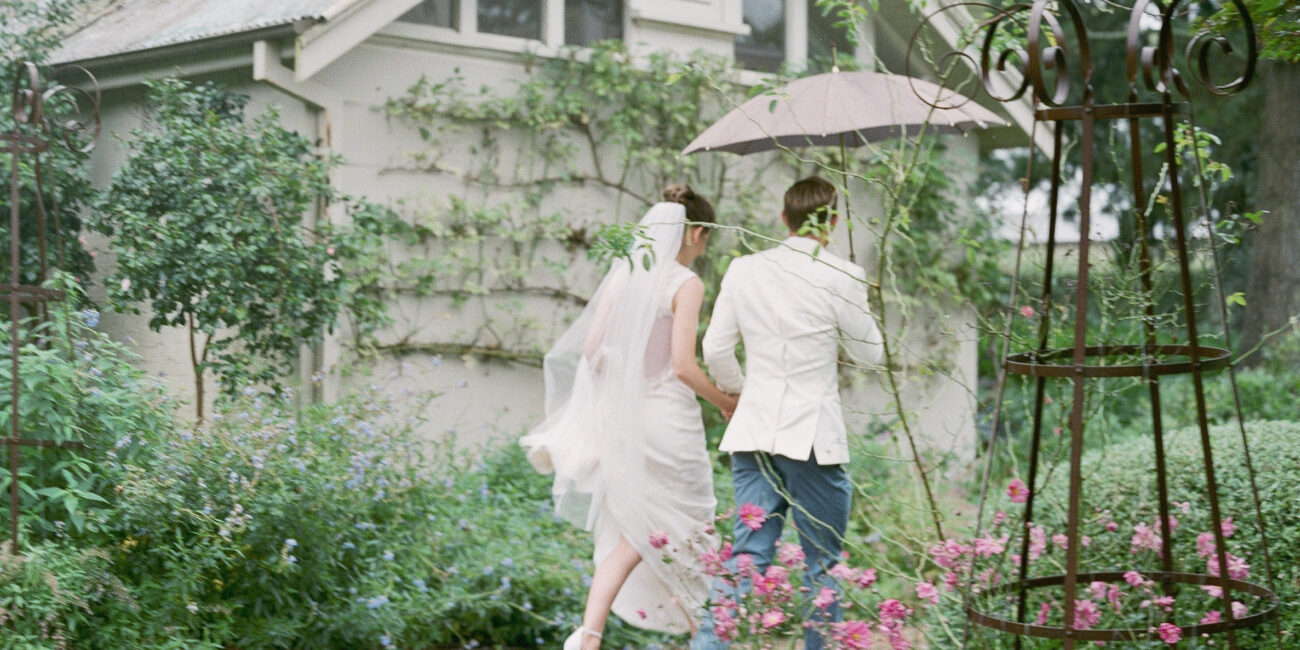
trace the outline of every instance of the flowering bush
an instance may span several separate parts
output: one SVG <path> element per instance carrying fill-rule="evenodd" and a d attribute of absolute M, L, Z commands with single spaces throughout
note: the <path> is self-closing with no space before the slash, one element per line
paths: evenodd
<path fill-rule="evenodd" d="M 1162 584 L 1143 571 L 1159 569 L 1163 528 L 1158 520 L 1153 481 L 1136 479 L 1152 475 L 1150 441 L 1131 441 L 1085 457 L 1084 519 L 1081 523 L 1081 565 L 1083 571 L 1124 571 L 1122 582 L 1081 581 L 1072 597 L 1076 628 L 1143 628 L 1155 635 L 1154 644 L 1200 647 L 1212 639 L 1187 638 L 1177 626 L 1226 620 L 1221 592 L 1214 585 Z M 1016 508 L 995 512 L 989 528 L 971 540 L 947 540 L 928 549 L 932 560 L 943 572 L 934 588 L 951 592 L 954 601 L 944 614 L 954 618 L 961 588 L 971 587 L 977 607 L 1014 621 L 1016 596 L 995 590 L 1015 577 L 1022 547 Z M 1300 530 L 1300 514 L 1287 504 L 1287 495 L 1300 488 L 1299 423 L 1266 423 L 1250 427 L 1254 457 L 1271 459 L 1257 465 L 1270 541 L 1272 566 L 1281 598 L 1282 629 L 1294 630 L 1296 553 L 1292 541 Z M 1198 431 L 1177 430 L 1167 437 L 1171 509 L 1170 518 L 1175 570 L 1217 576 L 1221 572 L 1206 500 Z M 1231 426 L 1214 429 L 1228 576 L 1267 585 L 1237 428 Z M 1065 480 L 1059 477 L 1042 490 L 1035 512 L 1042 513 L 1026 533 L 1030 576 L 1064 573 L 1065 530 L 1064 511 Z M 1067 605 L 1059 587 L 1029 590 L 1028 623 L 1062 626 Z M 1231 606 L 1235 619 L 1256 611 L 1268 603 L 1236 591 Z M 1239 634 L 1239 642 L 1266 646 L 1273 627 L 1269 625 Z M 978 627 L 980 648 L 1010 646 L 1009 638 Z M 1016 478 L 1007 487 L 1007 501 L 1023 502 L 1029 488 Z M 973 562 L 974 585 L 966 583 Z M 1026 639 L 1029 648 L 1047 642 Z"/>
<path fill-rule="evenodd" d="M 706 552 L 700 558 L 705 571 L 725 587 L 720 594 L 714 594 L 709 604 L 715 632 L 720 640 L 738 643 L 739 647 L 772 647 L 784 641 L 794 648 L 795 639 L 803 638 L 806 627 L 817 627 L 829 642 L 828 647 L 855 649 L 873 648 L 877 638 L 896 650 L 913 647 L 905 630 L 913 611 L 895 598 L 882 598 L 873 588 L 878 579 L 877 569 L 852 567 L 848 562 L 848 554 L 828 572 L 841 586 L 841 594 L 830 587 L 804 584 L 806 557 L 800 545 L 784 541 L 778 542 L 775 564 L 764 567 L 756 565 L 753 558 L 744 554 L 732 556 L 731 542 L 725 541 L 719 550 Z M 763 509 L 746 502 L 737 511 L 742 523 L 753 528 L 761 527 L 765 519 Z M 843 610 L 843 621 L 824 623 L 824 613 L 838 601 Z"/>

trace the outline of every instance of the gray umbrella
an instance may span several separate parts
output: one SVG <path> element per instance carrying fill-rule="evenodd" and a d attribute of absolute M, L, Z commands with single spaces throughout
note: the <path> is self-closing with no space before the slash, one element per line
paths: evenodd
<path fill-rule="evenodd" d="M 1005 119 L 962 96 L 930 82 L 905 76 L 865 71 L 824 73 L 796 80 L 784 87 L 752 98 L 733 110 L 709 127 L 683 150 L 683 155 L 712 150 L 745 154 L 785 147 L 822 146 L 857 146 L 906 134 L 915 135 L 925 126 L 927 133 L 961 133 L 990 126 L 1005 126 Z M 926 101 L 942 106 L 955 108 L 933 109 Z"/>
<path fill-rule="evenodd" d="M 915 136 L 922 131 L 935 134 L 964 133 L 974 129 L 1007 124 L 1000 116 L 961 95 L 930 82 L 906 76 L 866 71 L 842 72 L 835 69 L 831 72 L 798 79 L 782 88 L 752 98 L 728 113 L 708 128 L 683 150 L 683 154 L 716 151 L 746 154 L 786 147 L 825 146 L 854 147 L 903 135 Z M 852 240 L 849 236 L 850 259 L 856 262 Z M 851 229 L 851 219 L 846 198 L 846 221 Z M 849 173 L 847 167 L 844 172 L 845 182 Z"/>

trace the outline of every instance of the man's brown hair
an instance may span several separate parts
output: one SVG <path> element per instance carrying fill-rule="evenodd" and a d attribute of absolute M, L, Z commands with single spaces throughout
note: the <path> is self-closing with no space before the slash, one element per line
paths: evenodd
<path fill-rule="evenodd" d="M 832 211 L 836 203 L 837 195 L 834 186 L 826 180 L 815 177 L 810 177 L 798 181 L 789 187 L 784 196 L 784 212 L 787 225 L 791 231 L 797 233 L 804 229 L 806 223 L 819 227 L 828 227 Z"/>

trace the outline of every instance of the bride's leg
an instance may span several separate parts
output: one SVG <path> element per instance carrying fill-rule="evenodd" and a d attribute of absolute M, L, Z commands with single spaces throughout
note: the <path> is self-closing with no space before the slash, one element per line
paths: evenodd
<path fill-rule="evenodd" d="M 596 569 L 589 591 L 584 613 L 582 627 L 593 632 L 602 633 L 614 599 L 627 577 L 641 560 L 640 554 L 624 539 L 620 537 L 619 543 Z M 600 638 L 585 635 L 582 645 L 583 650 L 597 650 L 600 645 Z"/>

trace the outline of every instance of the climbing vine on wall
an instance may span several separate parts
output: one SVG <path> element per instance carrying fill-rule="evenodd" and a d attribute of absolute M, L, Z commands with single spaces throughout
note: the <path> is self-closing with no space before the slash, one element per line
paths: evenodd
<path fill-rule="evenodd" d="M 475 88 L 459 73 L 443 80 L 421 79 L 404 95 L 390 100 L 386 107 L 391 118 L 416 130 L 425 144 L 390 172 L 419 172 L 456 181 L 454 193 L 425 202 L 408 200 L 401 243 L 407 250 L 389 265 L 395 291 L 443 298 L 449 310 L 473 315 L 446 342 L 422 340 L 418 324 L 397 333 L 389 350 L 478 355 L 537 364 L 550 338 L 593 288 L 600 265 L 582 263 L 591 251 L 593 234 L 606 224 L 636 221 L 668 183 L 688 182 L 716 204 L 720 223 L 770 230 L 779 211 L 763 181 L 764 174 L 782 163 L 775 157 L 740 159 L 729 156 L 682 157 L 678 153 L 713 120 L 743 98 L 747 89 L 731 81 L 728 62 L 699 55 L 686 61 L 664 52 L 636 60 L 621 42 L 608 42 L 558 58 L 529 58 L 524 61 L 524 78 L 511 90 Z M 724 267 L 720 259 L 739 251 L 734 237 L 715 237 L 710 260 L 701 265 L 708 286 L 714 286 Z M 550 308 L 538 307 L 538 300 L 559 301 Z M 756 222 L 756 216 L 767 217 L 766 226 Z"/>

